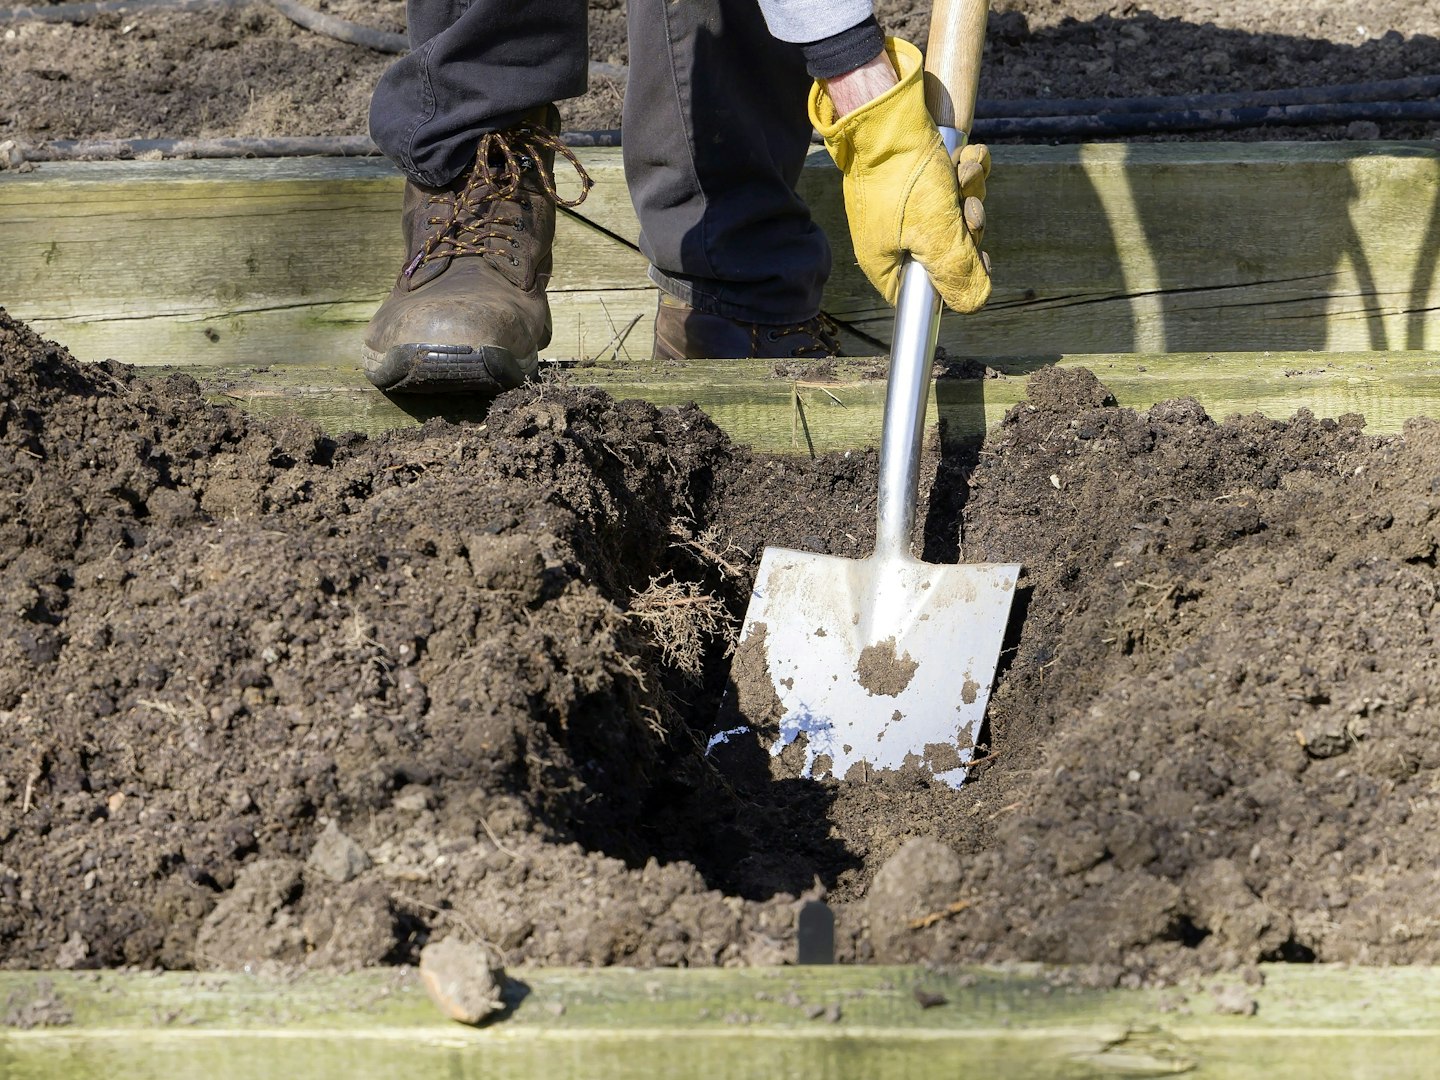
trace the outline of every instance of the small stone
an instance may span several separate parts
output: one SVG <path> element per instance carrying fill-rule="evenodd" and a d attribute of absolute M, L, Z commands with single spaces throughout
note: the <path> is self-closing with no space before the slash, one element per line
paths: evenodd
<path fill-rule="evenodd" d="M 466 1024 L 477 1024 L 504 1008 L 502 996 L 503 969 L 492 965 L 488 951 L 481 946 L 464 943 L 452 937 L 439 942 L 427 945 L 421 951 L 419 972 L 422 984 L 431 1000 L 447 1018 Z"/>
<path fill-rule="evenodd" d="M 1357 120 L 1349 123 L 1346 128 L 1345 133 L 1347 139 L 1361 141 L 1371 141 L 1380 139 L 1380 127 L 1376 122 L 1368 120 Z"/>
<path fill-rule="evenodd" d="M 871 940 L 877 961 L 884 963 L 913 962 L 924 943 L 917 940 L 911 926 L 933 912 L 943 910 L 960 896 L 962 870 L 959 858 L 951 848 L 931 836 L 909 839 L 878 871 L 871 885 L 865 903 L 869 919 Z"/>
<path fill-rule="evenodd" d="M 1258 1010 L 1258 1003 L 1244 985 L 1228 984 L 1218 984 L 1211 987 L 1210 991 L 1214 1004 L 1214 1011 L 1221 1015 L 1254 1016 Z"/>
<path fill-rule="evenodd" d="M 947 1004 L 949 999 L 942 993 L 924 988 L 917 985 L 913 988 L 912 993 L 913 998 L 922 1009 L 928 1009 Z"/>
<path fill-rule="evenodd" d="M 90 953 L 88 945 L 78 932 L 72 932 L 68 938 L 57 951 L 54 965 L 60 970 L 73 970 L 81 966 Z"/>
<path fill-rule="evenodd" d="M 1203 54 L 1201 61 L 1202 67 L 1206 70 L 1221 75 L 1228 75 L 1232 69 L 1232 58 L 1228 52 L 1221 50 L 1215 50 Z"/>
<path fill-rule="evenodd" d="M 371 860 L 360 846 L 341 831 L 335 822 L 331 821 L 317 840 L 307 860 L 307 865 L 321 875 L 338 884 L 343 884 L 353 879 L 372 865 Z"/>

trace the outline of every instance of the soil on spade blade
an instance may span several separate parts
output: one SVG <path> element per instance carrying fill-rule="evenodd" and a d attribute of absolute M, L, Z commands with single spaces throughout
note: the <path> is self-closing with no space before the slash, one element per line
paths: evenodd
<path fill-rule="evenodd" d="M 726 646 L 764 542 L 863 555 L 875 507 L 873 455 L 768 461 L 735 447 L 699 412 L 614 401 L 594 390 L 546 384 L 500 398 L 485 426 L 441 424 L 366 440 L 207 404 L 192 380 L 142 381 L 120 365 L 83 366 L 0 312 L 0 964 L 29 967 L 301 965 L 335 967 L 408 961 L 429 938 L 454 933 L 493 944 L 508 962 L 728 965 L 793 958 L 796 902 L 823 894 L 837 908 L 842 959 L 1037 960 L 1078 964 L 1101 979 L 1161 979 L 1264 959 L 1437 962 L 1437 618 L 1440 427 L 1416 420 L 1399 437 L 1366 437 L 1360 418 L 1213 421 L 1192 400 L 1121 410 L 1088 372 L 1041 372 L 981 453 L 927 455 L 926 557 L 1018 561 L 1026 568 L 974 781 L 957 792 L 903 776 L 824 784 L 773 775 L 760 753 L 706 753 L 729 676 Z"/>

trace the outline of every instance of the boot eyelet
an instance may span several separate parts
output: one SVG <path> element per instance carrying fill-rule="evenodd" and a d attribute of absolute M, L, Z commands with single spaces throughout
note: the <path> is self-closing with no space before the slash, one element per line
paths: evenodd
<path fill-rule="evenodd" d="M 773 329 L 766 332 L 766 341 L 773 343 L 779 340 L 780 333 Z"/>

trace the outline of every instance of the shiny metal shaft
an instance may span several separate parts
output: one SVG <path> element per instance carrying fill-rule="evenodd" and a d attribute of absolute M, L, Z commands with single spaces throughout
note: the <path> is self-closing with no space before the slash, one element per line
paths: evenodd
<path fill-rule="evenodd" d="M 902 270 L 882 427 L 876 545 L 876 555 L 908 557 L 916 510 L 920 454 L 933 356 L 938 338 L 942 303 L 923 267 L 913 259 L 907 259 Z M 942 126 L 941 136 L 950 154 L 965 144 L 965 133 Z"/>

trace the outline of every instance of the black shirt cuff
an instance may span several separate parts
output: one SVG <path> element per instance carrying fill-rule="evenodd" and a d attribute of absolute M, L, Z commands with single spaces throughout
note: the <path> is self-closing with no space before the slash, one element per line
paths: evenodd
<path fill-rule="evenodd" d="M 884 50 L 885 36 L 873 15 L 856 26 L 821 40 L 801 45 L 808 73 L 814 79 L 829 79 L 855 69 L 873 59 Z"/>

